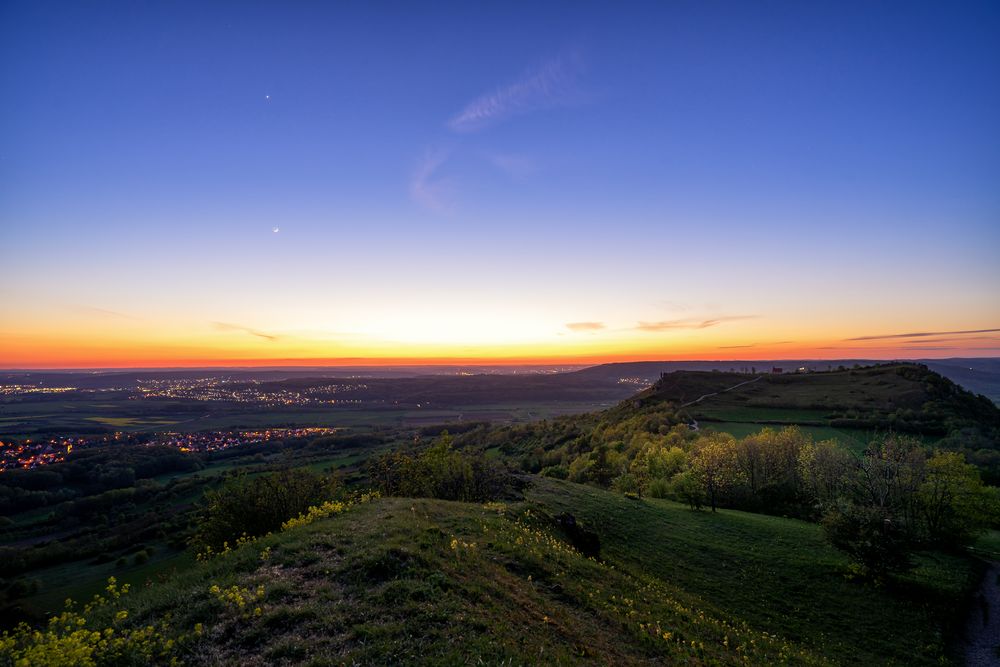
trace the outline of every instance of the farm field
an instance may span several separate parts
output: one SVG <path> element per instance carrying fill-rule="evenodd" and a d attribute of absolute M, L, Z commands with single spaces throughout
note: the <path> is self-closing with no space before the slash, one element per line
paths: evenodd
<path fill-rule="evenodd" d="M 326 408 L 291 407 L 283 408 L 256 408 L 235 404 L 195 404 L 166 401 L 151 401 L 141 404 L 123 397 L 121 400 L 94 402 L 87 401 L 31 402 L 0 402 L 0 436 L 21 438 L 42 436 L 48 434 L 73 434 L 115 431 L 126 433 L 150 433 L 160 431 L 191 433 L 198 431 L 287 427 L 414 428 L 448 422 L 479 421 L 502 422 L 520 422 L 586 412 L 609 406 L 607 402 L 571 401 L 531 401 L 431 409 L 397 408 L 367 405 Z"/>
<path fill-rule="evenodd" d="M 817 441 L 835 439 L 842 445 L 853 452 L 860 453 L 877 434 L 872 431 L 865 431 L 854 429 L 841 429 L 825 426 L 817 426 L 796 424 L 792 423 L 797 426 L 803 431 L 809 434 Z M 737 438 L 742 438 L 759 432 L 768 426 L 759 423 L 732 421 L 699 421 L 702 430 L 710 429 L 731 434 Z M 780 428 L 780 426 L 773 426 L 773 428 Z"/>

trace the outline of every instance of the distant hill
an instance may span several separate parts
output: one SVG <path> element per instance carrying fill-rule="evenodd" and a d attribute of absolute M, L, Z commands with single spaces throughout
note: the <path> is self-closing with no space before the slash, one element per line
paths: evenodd
<path fill-rule="evenodd" d="M 922 364 L 894 363 L 839 371 L 748 376 L 741 373 L 681 371 L 666 374 L 651 387 L 638 395 L 633 403 L 644 406 L 663 404 L 702 428 L 711 427 L 741 436 L 767 425 L 799 425 L 820 438 L 836 438 L 853 448 L 861 448 L 874 434 L 892 431 L 913 434 L 944 447 L 972 450 L 1000 450 L 1000 408 L 984 396 L 974 394 Z"/>
<path fill-rule="evenodd" d="M 946 377 L 970 391 L 987 396 L 996 403 L 1000 403 L 1000 359 L 994 358 L 972 358 L 967 359 L 927 360 L 921 361 L 930 369 Z"/>
<path fill-rule="evenodd" d="M 727 432 L 739 438 L 758 432 L 764 427 L 797 426 L 817 440 L 832 439 L 860 454 L 874 438 L 892 432 L 910 435 L 933 447 L 961 451 L 969 462 L 977 465 L 988 483 L 1000 483 L 1000 407 L 985 397 L 971 393 L 945 377 L 918 363 L 886 363 L 874 366 L 817 372 L 759 374 L 680 370 L 662 374 L 655 383 L 609 409 L 538 424 L 527 424 L 514 428 L 501 427 L 493 434 L 467 436 L 465 440 L 488 447 L 497 447 L 509 455 L 532 461 L 534 448 L 547 453 L 572 445 L 575 453 L 590 446 L 597 433 L 617 432 L 639 422 L 666 425 L 683 422 L 694 428 Z M 597 367 L 580 373 L 608 373 L 607 367 Z M 616 364 L 612 375 L 627 370 Z"/>
<path fill-rule="evenodd" d="M 571 375 L 599 380 L 611 380 L 619 378 L 634 378 L 652 383 L 659 379 L 661 374 L 682 371 L 747 372 L 753 370 L 766 373 L 776 368 L 785 373 L 794 372 L 801 368 L 811 371 L 829 371 L 841 367 L 868 366 L 885 362 L 862 359 L 838 359 L 834 360 L 756 360 L 714 361 L 654 361 L 613 363 L 603 364 L 577 371 Z M 910 363 L 922 364 L 974 393 L 983 394 L 995 402 L 1000 402 L 1000 358 L 956 358 L 939 360 L 914 360 Z"/>

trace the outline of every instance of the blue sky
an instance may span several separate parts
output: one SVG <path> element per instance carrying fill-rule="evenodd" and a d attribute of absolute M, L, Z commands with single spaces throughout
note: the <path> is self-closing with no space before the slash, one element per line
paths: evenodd
<path fill-rule="evenodd" d="M 24 337 L 78 317 L 81 309 L 109 311 L 148 323 L 131 335 L 170 347 L 150 332 L 169 320 L 190 333 L 218 320 L 260 329 L 416 345 L 438 340 L 461 346 L 558 345 L 568 336 L 564 323 L 596 321 L 607 331 L 585 333 L 595 350 L 625 346 L 632 334 L 600 340 L 643 321 L 754 315 L 729 325 L 725 342 L 836 336 L 1000 326 L 1000 41 L 1000 7 L 995 3 L 474 3 L 182 3 L 6 3 L 0 9 L 0 259 L 14 278 L 0 291 L 0 333 Z M 643 342 L 636 349 L 695 349 L 667 337 Z M 415 339 L 405 332 L 413 318 L 422 319 Z"/>

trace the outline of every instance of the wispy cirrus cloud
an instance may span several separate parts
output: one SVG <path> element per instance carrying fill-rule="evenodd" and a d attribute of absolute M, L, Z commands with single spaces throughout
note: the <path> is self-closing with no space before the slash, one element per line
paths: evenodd
<path fill-rule="evenodd" d="M 723 316 L 706 319 L 694 319 L 690 318 L 650 322 L 640 321 L 635 328 L 640 331 L 649 332 L 655 332 L 672 330 L 693 329 L 703 329 L 713 327 L 726 322 L 753 319 L 757 318 L 757 315 L 734 315 L 732 316 Z"/>
<path fill-rule="evenodd" d="M 751 348 L 762 346 L 783 345 L 792 343 L 795 341 L 774 341 L 776 342 L 755 343 L 736 345 L 719 346 L 715 349 L 728 349 Z"/>
<path fill-rule="evenodd" d="M 966 343 L 972 341 L 981 341 L 1000 342 L 1000 337 L 994 336 L 983 336 L 971 335 L 969 336 L 936 338 L 932 337 L 928 338 L 917 338 L 901 341 L 902 344 L 909 346 L 921 344 L 926 344 L 955 343 L 959 342 Z"/>
<path fill-rule="evenodd" d="M 441 166 L 446 162 L 448 155 L 445 151 L 428 151 L 418 164 L 410 179 L 409 188 L 410 195 L 413 200 L 424 207 L 437 212 L 446 212 L 452 210 L 454 205 L 454 192 L 452 182 L 438 173 Z"/>
<path fill-rule="evenodd" d="M 271 341 L 278 340 L 281 336 L 264 332 L 248 327 L 237 324 L 216 321 L 212 323 L 215 329 L 221 331 L 235 331 L 242 332 L 260 338 Z"/>
<path fill-rule="evenodd" d="M 509 117 L 543 109 L 578 103 L 582 97 L 575 82 L 581 67 L 580 57 L 574 54 L 565 54 L 547 61 L 515 82 L 480 96 L 473 100 L 448 122 L 448 127 L 457 132 L 470 132 L 478 130 Z"/>
<path fill-rule="evenodd" d="M 602 322 L 572 322 L 565 325 L 567 329 L 576 332 L 589 332 L 602 330 L 606 328 L 606 325 Z"/>
<path fill-rule="evenodd" d="M 915 350 L 930 351 L 961 350 L 964 351 L 991 351 L 1000 350 L 1000 346 L 971 347 L 961 346 L 948 346 L 926 345 L 916 345 L 918 346 L 907 347 L 906 351 L 917 351 Z"/>
<path fill-rule="evenodd" d="M 954 331 L 922 332 L 900 333 L 896 334 L 876 335 L 865 336 L 843 339 L 846 341 L 862 341 L 877 340 L 896 339 L 919 338 L 938 336 L 972 335 L 977 334 L 995 333 L 1000 332 L 1000 328 L 987 329 Z"/>

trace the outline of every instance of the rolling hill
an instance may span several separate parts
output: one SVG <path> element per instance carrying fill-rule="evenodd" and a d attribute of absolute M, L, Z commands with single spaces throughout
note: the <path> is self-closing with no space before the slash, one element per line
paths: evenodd
<path fill-rule="evenodd" d="M 811 428 L 834 429 L 852 438 L 864 440 L 869 433 L 891 431 L 911 433 L 935 440 L 966 429 L 975 430 L 997 445 L 1000 434 L 1000 408 L 983 396 L 977 396 L 924 366 L 906 363 L 881 365 L 837 371 L 755 375 L 733 373 L 685 371 L 666 374 L 653 386 L 636 397 L 635 402 L 642 405 L 662 403 L 683 411 L 699 424 L 709 424 L 725 430 L 735 425 L 798 425 Z"/>
<path fill-rule="evenodd" d="M 823 541 L 819 527 L 799 521 L 728 511 L 705 514 L 665 500 L 632 500 L 596 488 L 531 477 L 524 499 L 484 505 L 423 499 L 387 498 L 359 504 L 337 515 L 283 531 L 197 565 L 171 579 L 131 594 L 95 616 L 94 624 L 108 623 L 114 608 L 126 611 L 118 630 L 152 624 L 167 636 L 177 636 L 174 652 L 197 664 L 553 664 L 938 664 L 953 660 L 948 647 L 955 628 L 950 613 L 975 573 L 969 561 L 937 555 L 920 560 L 920 567 L 892 589 L 878 589 L 845 580 L 847 561 Z M 595 559 L 576 551 L 554 518 L 566 512 L 600 537 L 600 552 Z"/>

